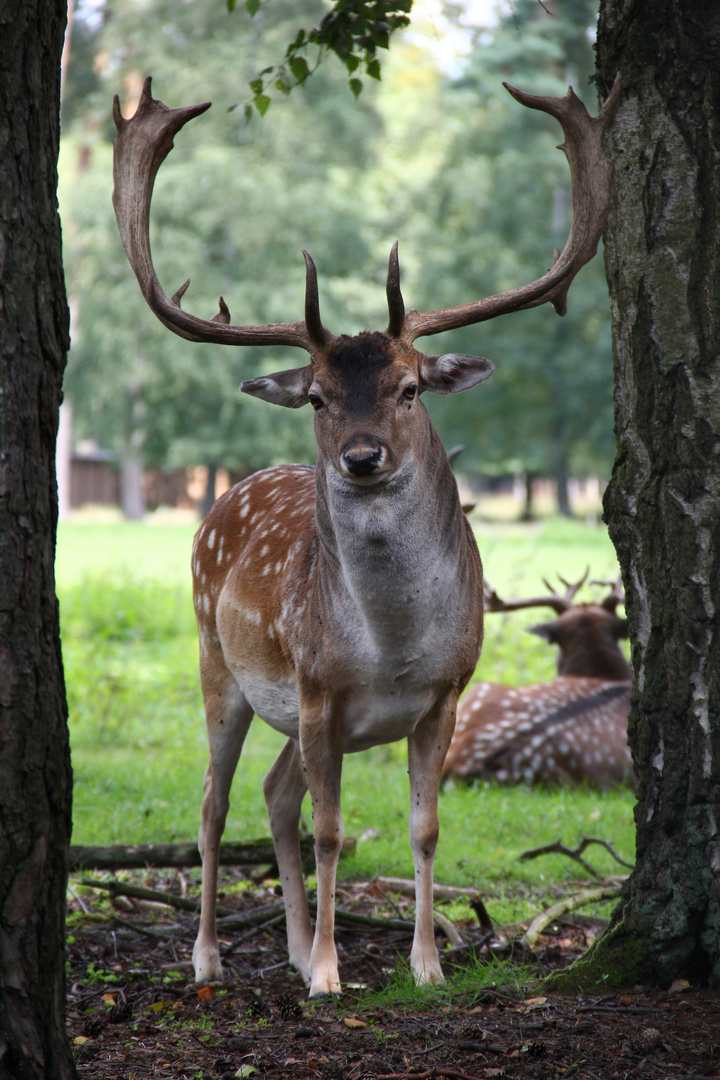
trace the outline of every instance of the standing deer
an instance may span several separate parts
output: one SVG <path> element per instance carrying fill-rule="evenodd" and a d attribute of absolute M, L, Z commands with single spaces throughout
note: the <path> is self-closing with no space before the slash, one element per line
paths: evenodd
<path fill-rule="evenodd" d="M 616 583 L 600 603 L 573 604 L 573 599 L 588 577 L 588 572 L 575 584 L 561 580 L 567 589 L 562 596 L 545 581 L 551 595 L 503 601 L 486 582 L 486 611 L 507 612 L 542 606 L 553 608 L 558 618 L 527 629 L 559 647 L 557 678 L 549 682 L 516 688 L 485 682 L 475 685 L 459 703 L 457 724 L 442 772 L 442 780 L 451 777 L 464 780 L 493 778 L 503 783 L 589 784 L 602 788 L 633 780 L 632 762 L 627 742 L 627 722 L 630 705 L 631 668 L 617 642 L 627 636 L 627 622 L 615 613 L 624 598 Z"/>
<path fill-rule="evenodd" d="M 597 118 L 591 118 L 571 89 L 564 98 L 534 97 L 508 88 L 521 103 L 556 116 L 564 128 L 573 184 L 574 221 L 566 247 L 547 274 L 533 283 L 477 302 L 432 312 L 404 311 L 396 244 L 391 251 L 387 281 L 389 320 L 387 331 L 335 337 L 321 323 L 315 266 L 306 253 L 305 320 L 257 327 L 233 325 L 223 299 L 215 317 L 205 321 L 180 309 L 188 281 L 169 299 L 154 273 L 149 241 L 149 213 L 154 178 L 182 126 L 210 106 L 169 109 L 152 98 L 148 78 L 134 118 L 125 120 L 115 97 L 114 205 L 124 247 L 148 305 L 169 329 L 189 340 L 227 344 L 300 346 L 310 354 L 310 364 L 243 382 L 242 391 L 287 408 L 312 405 L 318 450 L 316 469 L 293 465 L 263 470 L 234 487 L 216 503 L 195 537 L 192 564 L 210 758 L 205 778 L 199 844 L 203 861 L 202 914 L 193 957 L 198 982 L 223 977 L 215 924 L 218 857 L 233 775 L 254 713 L 288 738 L 265 780 L 264 791 L 284 896 L 290 961 L 308 985 L 311 997 L 341 991 L 334 937 L 334 898 L 337 862 L 343 839 L 339 786 L 343 755 L 407 737 L 411 800 L 409 826 L 416 881 L 416 923 L 410 963 L 418 983 L 442 980 L 432 921 L 432 873 L 438 830 L 437 799 L 441 769 L 454 727 L 457 700 L 475 668 L 482 642 L 482 568 L 472 531 L 463 516 L 452 471 L 419 395 L 457 393 L 485 380 L 494 370 L 489 360 L 454 354 L 427 356 L 413 348 L 413 340 L 549 301 L 564 314 L 570 281 L 595 252 L 607 213 L 612 167 L 600 144 L 618 101 L 619 83 Z M 301 802 L 310 789 L 317 868 L 317 920 L 313 935 L 302 878 L 298 836 Z"/>

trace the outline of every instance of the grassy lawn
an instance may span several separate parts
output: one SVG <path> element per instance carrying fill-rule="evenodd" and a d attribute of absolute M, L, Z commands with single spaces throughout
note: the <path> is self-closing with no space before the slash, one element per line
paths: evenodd
<path fill-rule="evenodd" d="M 75 782 L 73 843 L 92 844 L 186 841 L 197 836 L 206 747 L 188 566 L 194 524 L 62 523 L 59 532 L 57 570 Z M 634 852 L 633 797 L 629 792 L 543 791 L 485 786 L 447 789 L 441 796 L 441 834 L 436 875 L 440 882 L 476 886 L 492 895 L 493 915 L 504 920 L 520 917 L 528 908 L 528 895 L 583 875 L 575 864 L 556 856 L 521 865 L 516 859 L 522 851 L 560 838 L 570 846 L 584 833 L 609 839 L 627 860 Z M 348 834 L 358 838 L 356 854 L 342 862 L 341 873 L 348 877 L 413 876 L 407 833 L 408 798 L 404 743 L 345 758 L 342 805 Z M 616 575 L 615 556 L 604 527 L 550 518 L 531 526 L 479 524 L 477 531 L 487 575 L 502 596 L 540 593 L 542 576 L 579 577 L 589 563 L 593 577 L 606 578 Z M 549 617 L 549 612 L 532 611 L 511 616 L 487 616 L 486 647 L 476 676 L 515 685 L 550 678 L 554 672 L 554 650 L 522 628 Z M 258 720 L 249 734 L 234 786 L 226 838 L 253 838 L 269 834 L 260 782 L 284 740 Z M 601 873 L 615 873 L 620 868 L 599 848 L 587 856 Z"/>

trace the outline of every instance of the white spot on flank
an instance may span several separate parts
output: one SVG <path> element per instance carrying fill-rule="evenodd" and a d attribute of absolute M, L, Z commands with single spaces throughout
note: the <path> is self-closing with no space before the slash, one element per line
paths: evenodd
<path fill-rule="evenodd" d="M 207 544 L 209 550 L 213 550 L 215 541 L 216 530 L 212 529 L 208 537 Z"/>

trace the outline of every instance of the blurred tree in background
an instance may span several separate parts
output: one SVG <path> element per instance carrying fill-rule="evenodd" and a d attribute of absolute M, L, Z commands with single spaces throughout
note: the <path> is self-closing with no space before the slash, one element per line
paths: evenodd
<path fill-rule="evenodd" d="M 552 263 L 553 246 L 563 249 L 571 218 L 569 171 L 564 154 L 554 147 L 563 134 L 551 117 L 517 106 L 501 85 L 503 79 L 531 92 L 562 96 L 570 83 L 594 115 L 597 92 L 589 81 L 594 69 L 592 38 L 597 13 L 594 0 L 552 4 L 553 17 L 535 0 L 517 0 L 495 31 L 478 33 L 465 76 L 445 87 L 444 110 L 454 133 L 436 175 L 426 187 L 424 213 L 413 228 L 427 254 L 420 269 L 420 306 L 438 307 L 489 295 L 540 276 Z M 557 478 L 560 512 L 568 512 L 567 477 L 609 473 L 614 454 L 609 306 L 601 257 L 586 266 L 571 289 L 568 316 L 559 319 L 547 308 L 536 308 L 456 333 L 453 348 L 490 357 L 498 370 L 481 394 L 433 402 L 433 415 L 442 435 L 468 444 L 463 466 L 484 473 L 516 471 Z"/>
<path fill-rule="evenodd" d="M 319 268 L 323 320 L 335 333 L 380 328 L 386 324 L 384 279 L 390 243 L 398 237 L 407 306 L 435 308 L 477 298 L 537 277 L 551 264 L 553 245 L 562 247 L 569 227 L 569 172 L 563 155 L 553 148 L 561 129 L 550 118 L 518 107 L 500 86 L 503 78 L 533 92 L 564 94 L 569 81 L 593 108 L 593 2 L 555 3 L 553 16 L 533 0 L 517 0 L 495 28 L 477 31 L 465 70 L 442 75 L 432 54 L 433 28 L 396 35 L 379 82 L 371 77 L 357 102 L 348 88 L 348 71 L 328 62 L 287 97 L 278 94 L 265 121 L 234 107 L 258 74 L 318 19 L 317 2 L 272 0 L 251 19 L 241 7 L 230 17 L 222 3 L 178 4 L 168 0 L 116 0 L 77 16 L 64 100 L 61 190 L 66 269 L 74 323 L 67 383 L 78 437 L 97 437 L 127 462 L 169 469 L 198 464 L 227 468 L 237 476 L 279 460 L 314 460 L 312 423 L 304 411 L 271 410 L 237 392 L 242 379 L 294 363 L 285 350 L 232 349 L 179 342 L 147 310 L 125 259 L 111 210 L 111 94 L 119 91 L 125 116 L 133 113 L 144 75 L 153 74 L 153 95 L 173 106 L 214 99 L 212 111 L 184 131 L 158 178 L 153 204 L 153 246 L 156 268 L 169 293 L 190 275 L 185 307 L 207 318 L 224 295 L 234 321 L 250 323 L 296 319 L 303 311 L 304 268 L 299 249 L 309 249 Z M 486 475 L 520 472 L 557 476 L 561 509 L 567 510 L 566 477 L 608 473 L 612 459 L 612 382 L 607 291 L 598 259 L 574 283 L 566 320 L 541 308 L 450 335 L 431 348 L 483 353 L 499 366 L 494 380 L 474 393 L 427 403 L 446 443 L 465 442 L 464 469 Z"/>

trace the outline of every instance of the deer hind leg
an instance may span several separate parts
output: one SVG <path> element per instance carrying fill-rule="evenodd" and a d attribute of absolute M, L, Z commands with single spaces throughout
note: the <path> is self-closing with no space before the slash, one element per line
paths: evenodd
<path fill-rule="evenodd" d="M 310 957 L 312 946 L 312 933 L 303 879 L 299 837 L 299 822 L 302 803 L 307 787 L 299 746 L 295 740 L 290 738 L 265 778 L 263 788 L 283 892 L 286 913 L 289 959 L 292 966 L 301 974 L 306 986 L 310 986 Z"/>
<path fill-rule="evenodd" d="M 229 806 L 229 794 L 232 781 L 246 735 L 254 712 L 227 669 L 215 678 L 202 675 L 210 754 L 204 780 L 204 794 L 201 811 L 201 822 L 198 845 L 202 859 L 202 891 L 200 927 L 193 951 L 193 962 L 196 983 L 223 979 L 216 929 L 216 900 L 220 845 Z"/>
<path fill-rule="evenodd" d="M 453 693 L 442 702 L 438 710 L 423 721 L 408 740 L 408 757 L 411 798 L 409 826 L 415 876 L 416 904 L 415 929 L 410 961 L 412 971 L 418 984 L 444 981 L 435 941 L 433 922 L 433 869 L 435 852 L 439 833 L 438 794 L 441 771 L 454 728 L 457 694 Z"/>

